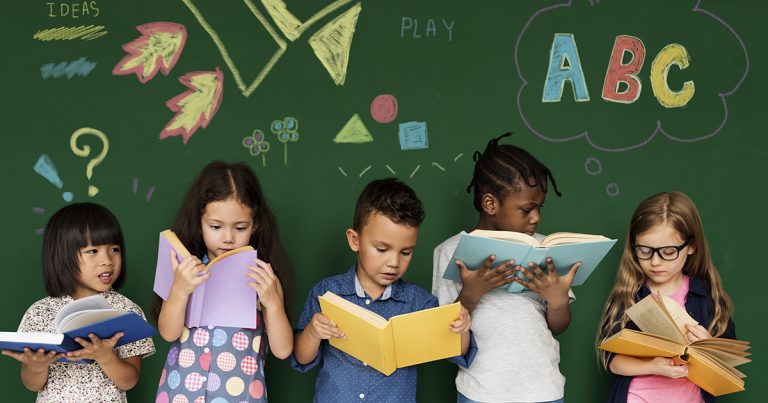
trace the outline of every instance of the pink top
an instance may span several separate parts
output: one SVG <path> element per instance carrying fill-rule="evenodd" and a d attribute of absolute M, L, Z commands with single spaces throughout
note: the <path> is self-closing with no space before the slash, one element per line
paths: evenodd
<path fill-rule="evenodd" d="M 630 383 L 627 399 L 627 403 L 666 402 L 703 402 L 699 387 L 686 378 L 670 378 L 659 375 L 643 375 L 641 376 L 635 376 Z M 684 307 L 685 305 L 685 299 L 689 289 L 689 276 L 684 276 L 682 286 L 670 297 Z"/>

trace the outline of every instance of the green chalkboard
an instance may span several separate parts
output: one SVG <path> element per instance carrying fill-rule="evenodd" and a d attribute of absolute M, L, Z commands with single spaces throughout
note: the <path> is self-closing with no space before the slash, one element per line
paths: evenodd
<path fill-rule="evenodd" d="M 127 239 L 128 280 L 122 292 L 149 311 L 158 232 L 170 226 L 185 189 L 199 170 L 210 160 L 246 161 L 260 177 L 276 216 L 297 277 L 290 312 L 295 323 L 310 287 L 323 277 L 342 271 L 355 261 L 344 240 L 357 194 L 370 179 L 396 175 L 412 186 L 424 201 L 427 213 L 415 257 L 405 278 L 430 289 L 432 249 L 444 239 L 474 224 L 477 218 L 465 189 L 471 177 L 473 152 L 504 131 L 516 132 L 508 141 L 524 147 L 552 168 L 564 197 L 548 199 L 539 232 L 570 231 L 599 233 L 624 240 L 627 222 L 636 204 L 648 195 L 669 189 L 687 192 L 699 205 L 715 261 L 734 303 L 738 337 L 751 341 L 755 362 L 745 365 L 747 391 L 722 398 L 730 402 L 766 401 L 768 386 L 759 380 L 766 374 L 762 287 L 768 280 L 759 252 L 768 204 L 768 137 L 764 136 L 766 54 L 761 26 L 768 16 L 761 2 L 667 1 L 389 1 L 145 0 L 123 1 L 28 0 L 4 3 L 1 14 L 3 61 L 0 67 L 1 217 L 0 233 L 6 256 L 0 290 L 0 330 L 14 330 L 28 305 L 45 296 L 40 266 L 41 230 L 52 213 L 70 201 L 94 201 L 110 208 L 121 219 Z M 609 388 L 609 376 L 599 370 L 594 351 L 594 331 L 620 255 L 616 247 L 585 285 L 576 288 L 571 328 L 558 338 L 568 402 L 602 401 Z M 310 402 L 316 373 L 298 374 L 285 362 L 270 357 L 267 368 L 269 396 L 275 402 Z M 418 401 L 443 402 L 455 399 L 454 366 L 433 362 L 420 368 Z M 152 401 L 168 345 L 157 337 L 157 354 L 144 360 L 140 382 L 129 394 L 131 401 Z M 18 363 L 4 356 L 0 363 L 0 381 L 6 401 L 31 401 L 35 396 L 21 385 Z M 157 67 L 137 64 L 144 37 L 154 35 L 149 50 L 166 57 Z M 510 381 L 525 384 L 526 373 L 510 373 Z M 69 145 L 75 133 L 75 149 L 91 146 L 82 157 Z"/>

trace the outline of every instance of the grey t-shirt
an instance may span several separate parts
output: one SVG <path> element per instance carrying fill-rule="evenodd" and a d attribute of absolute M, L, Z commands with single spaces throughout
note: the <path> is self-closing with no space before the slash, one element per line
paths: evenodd
<path fill-rule="evenodd" d="M 559 343 L 554 338 L 546 323 L 546 303 L 536 292 L 509 293 L 504 289 L 497 289 L 483 296 L 471 315 L 472 323 L 471 329 L 477 342 L 478 350 L 473 363 L 467 368 L 459 367 L 456 383 L 457 390 L 465 396 L 473 400 L 486 402 L 505 401 L 535 402 L 556 400 L 563 397 L 565 379 L 559 370 Z M 460 282 L 443 279 L 443 274 L 458 244 L 460 233 L 437 245 L 434 251 L 432 292 L 442 305 L 454 302 L 463 286 Z M 570 300 L 576 299 L 569 289 Z M 537 239 L 543 239 L 542 235 L 536 234 Z"/>

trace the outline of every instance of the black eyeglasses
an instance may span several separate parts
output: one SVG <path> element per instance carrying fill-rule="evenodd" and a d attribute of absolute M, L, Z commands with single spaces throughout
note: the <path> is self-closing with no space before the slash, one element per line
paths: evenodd
<path fill-rule="evenodd" d="M 664 246 L 656 248 L 643 245 L 634 245 L 635 254 L 639 260 L 648 260 L 652 258 L 655 253 L 663 260 L 670 261 L 676 260 L 678 258 L 680 250 L 686 247 L 692 240 L 688 239 L 682 244 L 678 246 Z"/>

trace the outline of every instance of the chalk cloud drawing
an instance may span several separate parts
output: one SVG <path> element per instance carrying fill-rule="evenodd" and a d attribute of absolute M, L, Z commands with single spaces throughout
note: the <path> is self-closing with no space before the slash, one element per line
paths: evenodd
<path fill-rule="evenodd" d="M 250 136 L 246 136 L 243 140 L 242 143 L 245 148 L 248 149 L 250 154 L 255 157 L 261 155 L 262 161 L 262 166 L 266 167 L 266 155 L 269 151 L 270 147 L 270 143 L 266 139 L 263 132 L 261 130 L 255 129 Z"/>
<path fill-rule="evenodd" d="M 374 139 L 362 121 L 358 114 L 354 114 L 333 139 L 334 143 L 347 143 L 356 144 L 372 142 Z"/>
<path fill-rule="evenodd" d="M 337 85 L 343 85 L 345 80 L 351 42 L 357 19 L 361 9 L 361 2 L 357 4 L 327 24 L 309 39 L 310 45 L 316 55 Z M 249 97 L 266 77 L 287 49 L 287 43 L 251 0 L 243 0 L 243 2 L 275 43 L 277 48 L 270 58 L 259 70 L 255 79 L 248 83 L 243 80 L 240 70 L 233 60 L 225 43 L 192 0 L 182 0 L 209 35 L 218 49 L 238 88 L 245 97 Z M 306 29 L 320 19 L 350 2 L 352 0 L 338 0 L 328 5 L 303 22 L 294 16 L 283 0 L 262 0 L 263 5 L 282 33 L 291 41 L 298 39 Z"/>
<path fill-rule="evenodd" d="M 279 142 L 283 143 L 284 149 L 284 164 L 287 165 L 288 156 L 287 151 L 287 142 L 297 142 L 299 139 L 298 126 L 298 119 L 291 117 L 286 117 L 284 120 L 274 120 L 270 126 L 270 131 L 277 136 Z"/>
<path fill-rule="evenodd" d="M 410 122 L 402 123 L 399 126 L 399 132 L 398 136 L 401 150 L 407 150 L 424 149 L 428 148 L 427 123 L 425 122 L 419 122 L 414 121 Z"/>
<path fill-rule="evenodd" d="M 88 127 L 84 127 L 74 131 L 70 138 L 70 146 L 71 150 L 76 156 L 84 158 L 91 157 L 91 148 L 88 144 L 84 144 L 81 148 L 77 143 L 80 138 L 88 135 L 95 136 L 101 143 L 102 148 L 100 152 L 89 160 L 86 167 L 86 176 L 90 183 L 92 177 L 94 168 L 100 164 L 105 158 L 109 150 L 109 141 L 105 133 L 97 129 Z M 91 198 L 99 192 L 99 188 L 93 185 L 89 184 L 87 193 Z"/>
<path fill-rule="evenodd" d="M 59 176 L 58 171 L 53 162 L 48 155 L 42 154 L 33 166 L 33 170 L 51 183 L 59 189 L 63 189 L 63 182 Z M 67 191 L 62 194 L 63 199 L 68 202 L 72 201 L 73 197 L 73 193 Z"/>
<path fill-rule="evenodd" d="M 208 125 L 220 106 L 223 95 L 223 76 L 221 70 L 217 67 L 215 71 L 204 71 L 188 73 L 179 78 L 180 82 L 188 88 L 184 93 L 180 94 L 165 103 L 176 114 L 160 133 L 159 138 L 164 139 L 171 136 L 182 136 L 185 145 L 201 125 L 204 129 Z"/>
<path fill-rule="evenodd" d="M 176 64 L 181 54 L 187 39 L 187 32 L 184 25 L 168 22 L 154 22 L 138 25 L 136 29 L 141 33 L 140 37 L 121 46 L 128 53 L 117 64 L 112 71 L 112 75 L 126 75 L 135 74 L 141 83 L 145 83 L 151 80 L 160 70 L 167 76 Z"/>
<path fill-rule="evenodd" d="M 361 3 L 358 3 L 334 19 L 319 30 L 309 38 L 309 43 L 318 59 L 326 69 L 337 85 L 344 85 L 349 58 L 349 53 L 357 20 L 361 10 Z"/>
<path fill-rule="evenodd" d="M 375 97 L 371 103 L 370 112 L 372 117 L 376 122 L 384 124 L 392 122 L 397 117 L 398 111 L 398 105 L 397 98 L 390 94 L 382 94 Z"/>
<path fill-rule="evenodd" d="M 720 17 L 700 6 L 701 2 L 697 1 L 691 10 L 682 3 L 672 2 L 656 2 L 652 4 L 662 4 L 666 7 L 675 7 L 684 11 L 690 11 L 689 17 L 695 19 L 696 25 L 703 33 L 714 35 L 721 32 L 731 36 L 736 47 L 732 50 L 743 57 L 743 70 L 735 76 L 718 75 L 716 84 L 710 85 L 709 93 L 704 94 L 697 87 L 697 97 L 705 97 L 710 104 L 719 105 L 722 109 L 720 120 L 713 123 L 714 128 L 692 129 L 686 128 L 674 133 L 668 127 L 675 123 L 680 127 L 684 127 L 681 123 L 654 117 L 655 124 L 633 126 L 638 127 L 651 127 L 650 132 L 640 132 L 638 136 L 623 144 L 615 145 L 606 145 L 597 136 L 597 130 L 590 131 L 588 122 L 576 122 L 558 133 L 553 129 L 541 129 L 547 123 L 540 119 L 546 118 L 551 120 L 552 116 L 528 113 L 528 104 L 538 97 L 524 96 L 527 91 L 538 91 L 539 82 L 530 83 L 528 77 L 534 75 L 529 71 L 523 72 L 522 62 L 529 53 L 521 49 L 529 44 L 528 40 L 536 40 L 542 38 L 532 38 L 526 35 L 549 22 L 545 19 L 562 17 L 559 13 L 569 13 L 575 2 L 571 0 L 540 9 L 531 15 L 518 35 L 515 45 L 514 54 L 516 70 L 522 83 L 517 93 L 516 102 L 518 113 L 529 130 L 542 140 L 553 142 L 567 142 L 582 139 L 595 149 L 606 152 L 626 152 L 646 145 L 659 135 L 676 142 L 691 143 L 708 139 L 720 133 L 728 121 L 729 113 L 727 98 L 738 90 L 748 75 L 750 68 L 749 52 L 743 40 L 736 30 Z M 721 53 L 732 49 L 721 44 L 727 42 L 721 39 L 709 40 L 703 38 L 701 43 L 707 43 L 706 51 L 693 56 L 699 67 L 716 65 Z M 589 11 L 585 15 L 583 7 L 579 9 L 580 14 L 578 24 L 599 24 L 602 18 L 607 18 L 606 14 L 599 14 L 608 7 L 613 7 L 617 3 L 589 1 Z M 661 21 L 669 21 L 670 10 L 655 13 Z M 604 78 L 588 77 L 587 82 L 596 82 Z M 693 105 L 688 105 L 686 113 L 695 113 Z M 580 113 L 585 119 L 594 115 L 587 113 Z M 617 192 L 617 187 L 611 186 L 609 192 Z M 598 105 L 596 100 L 584 104 Z M 645 21 L 646 27 L 657 26 Z M 638 15 L 653 15 L 650 13 L 634 13 Z M 540 110 L 541 102 L 535 109 Z M 646 6 L 652 3 L 642 2 Z M 678 19 L 684 15 L 678 13 Z M 527 63 L 527 68 L 533 63 Z M 590 19 L 594 15 L 594 22 Z"/>
<path fill-rule="evenodd" d="M 64 27 L 51 28 L 38 31 L 33 35 L 33 39 L 42 41 L 65 40 L 72 40 L 81 39 L 86 41 L 90 41 L 102 37 L 108 33 L 104 26 L 96 25 L 86 25 L 88 26 Z"/>
<path fill-rule="evenodd" d="M 44 64 L 40 69 L 42 78 L 45 79 L 52 78 L 57 79 L 66 76 L 69 80 L 75 76 L 86 77 L 96 68 L 97 63 L 88 61 L 84 56 L 78 59 L 70 62 L 48 63 Z"/>

